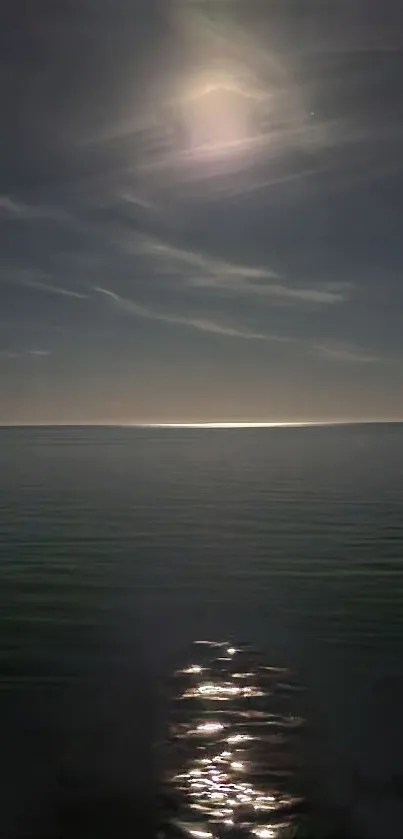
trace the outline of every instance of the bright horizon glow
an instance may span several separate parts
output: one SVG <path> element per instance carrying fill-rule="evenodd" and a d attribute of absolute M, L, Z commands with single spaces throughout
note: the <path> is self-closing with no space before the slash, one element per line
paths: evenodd
<path fill-rule="evenodd" d="M 64 422 L 10 423 L 0 423 L 0 427 L 79 427 L 83 426 L 94 427 L 100 426 L 104 427 L 151 428 L 259 428 L 294 427 L 317 426 L 370 423 L 387 422 L 403 422 L 403 420 L 356 420 L 292 421 L 274 421 L 270 422 L 264 421 L 208 421 L 186 422 L 172 422 L 116 421 L 99 420 L 78 422 Z"/>
<path fill-rule="evenodd" d="M 293 427 L 299 427 L 320 426 L 349 424 L 355 421 L 333 421 L 304 421 L 290 422 L 286 421 L 282 422 L 234 422 L 230 421 L 212 422 L 177 422 L 132 424 L 136 427 L 159 428 L 208 428 L 212 429 L 217 428 L 270 428 Z"/>
<path fill-rule="evenodd" d="M 243 422 L 221 421 L 191 422 L 153 422 L 121 420 L 112 421 L 107 419 L 74 421 L 38 422 L 12 422 L 0 423 L 0 428 L 77 428 L 84 427 L 93 428 L 100 427 L 123 428 L 152 428 L 205 429 L 280 428 L 325 427 L 351 425 L 403 424 L 403 417 L 389 418 L 379 418 L 337 419 L 302 421 Z"/>

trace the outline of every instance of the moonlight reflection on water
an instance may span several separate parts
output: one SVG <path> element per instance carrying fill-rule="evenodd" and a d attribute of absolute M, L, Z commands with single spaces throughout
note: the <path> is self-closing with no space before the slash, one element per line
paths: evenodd
<path fill-rule="evenodd" d="M 296 712 L 297 687 L 285 669 L 264 666 L 250 650 L 218 642 L 196 642 L 192 648 L 190 664 L 174 674 L 174 695 L 170 725 L 170 735 L 166 750 L 166 792 L 172 808 L 163 834 L 213 839 L 223 836 L 241 835 L 263 839 L 284 839 L 292 836 L 305 802 L 298 784 L 299 745 L 304 721 Z"/>

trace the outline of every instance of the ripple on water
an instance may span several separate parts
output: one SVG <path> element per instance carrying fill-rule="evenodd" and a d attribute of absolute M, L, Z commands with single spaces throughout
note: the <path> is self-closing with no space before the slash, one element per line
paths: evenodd
<path fill-rule="evenodd" d="M 174 829 L 184 836 L 203 838 L 235 835 L 235 830 L 241 830 L 244 836 L 278 839 L 292 836 L 306 806 L 300 779 L 301 743 L 304 721 L 298 713 L 298 691 L 290 673 L 283 669 L 265 665 L 251 649 L 226 642 L 200 642 L 193 643 L 188 663 L 174 674 L 174 686 L 169 738 L 164 750 L 166 808 L 164 834 L 169 837 Z"/>

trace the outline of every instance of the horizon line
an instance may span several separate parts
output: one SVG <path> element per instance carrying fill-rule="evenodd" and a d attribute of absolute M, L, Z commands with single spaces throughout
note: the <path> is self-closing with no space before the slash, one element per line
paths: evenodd
<path fill-rule="evenodd" d="M 348 419 L 293 421 L 210 421 L 188 422 L 162 422 L 100 421 L 62 422 L 30 422 L 0 423 L 0 428 L 109 428 L 176 429 L 232 429 L 265 428 L 289 428 L 324 427 L 354 425 L 403 424 L 403 418 L 380 418 L 376 419 Z"/>
<path fill-rule="evenodd" d="M 403 422 L 403 420 L 321 420 L 299 421 L 229 421 L 180 422 L 139 423 L 128 423 L 121 427 L 138 427 L 161 428 L 191 428 L 200 429 L 205 428 L 209 429 L 222 428 L 234 429 L 249 428 L 274 428 L 319 427 L 337 425 L 366 424 L 376 424 L 384 422 Z"/>

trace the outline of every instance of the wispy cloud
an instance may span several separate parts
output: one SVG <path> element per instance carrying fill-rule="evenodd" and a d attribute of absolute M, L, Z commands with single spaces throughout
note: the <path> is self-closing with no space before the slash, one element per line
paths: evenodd
<path fill-rule="evenodd" d="M 13 359 L 21 357 L 23 354 L 21 353 L 9 350 L 0 350 L 0 359 Z"/>
<path fill-rule="evenodd" d="M 147 255 L 153 258 L 165 261 L 167 266 L 189 270 L 199 271 L 201 275 L 216 276 L 222 276 L 254 280 L 259 279 L 278 278 L 278 274 L 270 269 L 229 263 L 203 254 L 178 247 L 159 239 L 147 236 L 141 236 L 133 243 L 133 249 L 138 253 Z"/>
<path fill-rule="evenodd" d="M 312 348 L 319 354 L 328 358 L 343 362 L 355 364 L 369 364 L 381 361 L 379 356 L 368 353 L 358 347 L 333 345 L 315 344 Z"/>
<path fill-rule="evenodd" d="M 128 248 L 138 254 L 147 256 L 157 265 L 158 271 L 180 277 L 188 286 L 225 290 L 230 293 L 256 295 L 274 298 L 278 301 L 306 303 L 320 305 L 330 305 L 342 302 L 346 299 L 348 288 L 345 284 L 337 287 L 294 287 L 278 273 L 270 268 L 234 263 L 218 259 L 202 253 L 180 248 L 164 241 L 147 236 L 142 236 L 128 243 Z"/>
<path fill-rule="evenodd" d="M 250 340 L 271 341 L 280 342 L 287 341 L 288 339 L 249 330 L 245 328 L 240 328 L 232 327 L 217 321 L 213 320 L 189 316 L 178 315 L 173 313 L 161 312 L 145 306 L 134 301 L 124 298 L 108 289 L 100 287 L 93 287 L 96 292 L 107 297 L 122 310 L 140 318 L 159 321 L 181 326 L 188 327 L 204 332 L 230 337 Z"/>
<path fill-rule="evenodd" d="M 159 206 L 148 198 L 138 193 L 132 191 L 128 188 L 120 190 L 116 197 L 123 202 L 136 208 L 140 208 L 149 211 L 155 211 L 159 210 Z"/>
<path fill-rule="evenodd" d="M 369 364 L 378 362 L 382 360 L 379 356 L 370 353 L 357 346 L 332 344 L 317 344 L 303 341 L 299 342 L 288 336 L 279 336 L 251 330 L 245 327 L 233 327 L 219 321 L 167 312 L 162 312 L 121 296 L 112 290 L 97 286 L 93 290 L 97 293 L 107 298 L 122 311 L 139 318 L 163 322 L 195 329 L 204 332 L 228 337 L 277 343 L 298 345 L 299 351 L 303 353 L 314 353 L 337 362 L 356 364 Z"/>
<path fill-rule="evenodd" d="M 5 216 L 14 221 L 40 221 L 44 220 L 58 224 L 73 226 L 76 223 L 73 217 L 60 207 L 43 204 L 33 204 L 24 202 L 12 196 L 6 195 L 0 195 L 0 217 Z"/>
<path fill-rule="evenodd" d="M 89 295 L 69 289 L 40 280 L 23 277 L 19 281 L 24 285 L 30 288 L 40 291 L 58 295 L 80 299 L 88 299 Z"/>
<path fill-rule="evenodd" d="M 46 357 L 52 354 L 49 350 L 33 349 L 22 351 L 4 350 L 0 350 L 0 359 L 8 359 L 12 360 L 31 356 L 38 357 Z"/>
<path fill-rule="evenodd" d="M 31 220 L 41 218 L 47 218 L 53 215 L 54 211 L 47 207 L 24 203 L 11 196 L 4 195 L 0 195 L 0 215 L 2 214 L 18 220 Z"/>
<path fill-rule="evenodd" d="M 8 196 L 0 195 L 0 212 L 12 216 L 21 216 L 26 214 L 27 209 L 26 205 L 20 203 L 13 199 Z"/>
<path fill-rule="evenodd" d="M 313 175 L 324 166 L 316 152 L 336 148 L 352 141 L 356 123 L 350 119 L 335 122 L 312 110 L 312 92 L 304 78 L 300 78 L 281 49 L 277 50 L 273 32 L 261 30 L 259 17 L 246 26 L 235 13 L 213 18 L 198 0 L 185 0 L 174 5 L 171 23 L 172 45 L 186 43 L 186 59 L 179 58 L 180 73 L 173 73 L 169 65 L 158 83 L 150 84 L 146 97 L 139 91 L 135 116 L 130 106 L 126 109 L 127 117 L 114 120 L 96 136 L 81 141 L 107 143 L 130 138 L 134 151 L 132 168 L 142 191 L 145 186 L 155 196 L 189 189 L 194 200 L 207 192 L 209 198 L 221 195 L 241 194 L 252 189 L 261 189 L 299 175 L 299 165 L 294 152 L 308 154 L 310 163 L 304 175 Z M 262 164 L 278 159 L 282 166 L 270 165 L 273 179 L 262 178 Z M 310 43 L 309 50 L 326 52 L 320 37 Z M 239 3 L 247 8 L 248 3 L 241 0 L 220 0 L 225 6 Z M 283 176 L 277 174 L 284 167 L 284 156 L 289 157 Z M 261 22 L 266 28 L 268 18 L 262 13 Z M 305 40 L 300 53 L 306 50 Z"/>

